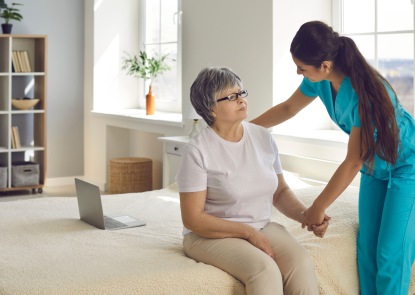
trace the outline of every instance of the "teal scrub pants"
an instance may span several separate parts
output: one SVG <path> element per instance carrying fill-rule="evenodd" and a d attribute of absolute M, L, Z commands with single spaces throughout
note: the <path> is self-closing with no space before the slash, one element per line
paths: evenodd
<path fill-rule="evenodd" d="M 359 231 L 357 239 L 357 251 L 359 275 L 360 279 L 361 295 L 407 295 L 409 290 L 412 267 L 415 257 L 415 165 L 393 169 L 390 173 L 374 173 L 372 177 L 362 173 L 359 196 Z"/>

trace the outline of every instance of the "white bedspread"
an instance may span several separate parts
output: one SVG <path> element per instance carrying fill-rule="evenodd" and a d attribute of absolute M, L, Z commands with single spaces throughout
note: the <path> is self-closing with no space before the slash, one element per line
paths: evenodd
<path fill-rule="evenodd" d="M 99 230 L 79 220 L 77 201 L 75 197 L 62 197 L 44 198 L 0 203 L 0 294 L 245 294 L 244 285 L 230 275 L 215 267 L 195 262 L 183 253 L 181 232 L 182 228 L 177 187 L 174 185 L 168 189 L 136 194 L 112 195 L 101 196 L 105 214 L 123 213 L 147 222 L 148 226 L 114 231 Z M 349 188 L 333 205 L 327 212 L 333 219 L 325 238 L 321 240 L 300 227 L 298 223 L 288 220 L 274 209 L 273 221 L 281 222 L 308 250 L 315 264 L 320 286 L 321 294 L 346 295 L 359 295 L 356 259 L 357 208 L 357 189 Z M 308 206 L 324 187 L 308 187 L 296 191 L 298 195 Z M 415 281 L 413 276 L 410 295 L 415 292 Z"/>

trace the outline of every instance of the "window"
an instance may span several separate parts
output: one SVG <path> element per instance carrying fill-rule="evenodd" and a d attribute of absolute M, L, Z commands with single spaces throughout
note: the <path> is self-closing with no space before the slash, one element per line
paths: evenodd
<path fill-rule="evenodd" d="M 387 79 L 394 89 L 402 105 L 407 112 L 414 116 L 414 38 L 414 6 L 411 0 L 333 0 L 333 25 L 335 30 L 341 32 L 341 35 L 347 36 L 353 39 L 361 52 L 369 63 L 373 66 Z"/>
<path fill-rule="evenodd" d="M 156 97 L 156 111 L 181 112 L 181 17 L 181 0 L 143 0 L 142 15 L 142 38 L 144 49 L 150 58 L 169 54 L 167 62 L 171 69 L 155 79 L 152 85 L 152 90 Z M 144 86 L 142 100 L 145 96 L 148 92 L 150 81 L 147 80 Z"/>

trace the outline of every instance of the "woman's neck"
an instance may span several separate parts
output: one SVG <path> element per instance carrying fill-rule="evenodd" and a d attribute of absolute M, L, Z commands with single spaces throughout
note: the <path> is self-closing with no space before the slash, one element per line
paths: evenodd
<path fill-rule="evenodd" d="M 244 131 L 243 126 L 241 120 L 240 122 L 234 123 L 216 122 L 210 126 L 219 136 L 225 140 L 232 142 L 238 142 L 242 139 Z"/>
<path fill-rule="evenodd" d="M 327 78 L 326 80 L 330 81 L 334 86 L 340 87 L 345 77 L 345 74 L 340 71 L 333 70 Z"/>

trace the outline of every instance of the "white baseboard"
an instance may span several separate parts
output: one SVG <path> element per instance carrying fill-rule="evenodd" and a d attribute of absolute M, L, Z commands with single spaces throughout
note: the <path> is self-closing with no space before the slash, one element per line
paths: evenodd
<path fill-rule="evenodd" d="M 83 176 L 73 176 L 71 177 L 50 178 L 46 178 L 46 187 L 53 187 L 64 186 L 73 185 L 75 184 L 74 179 L 77 178 L 87 182 L 89 182 L 99 187 L 101 191 L 105 191 L 105 182 L 100 181 L 89 177 Z"/>
<path fill-rule="evenodd" d="M 83 176 L 74 176 L 70 177 L 65 177 L 51 178 L 47 178 L 46 181 L 46 187 L 53 187 L 64 186 L 73 185 L 75 184 L 74 179 L 76 178 L 83 179 Z"/>

